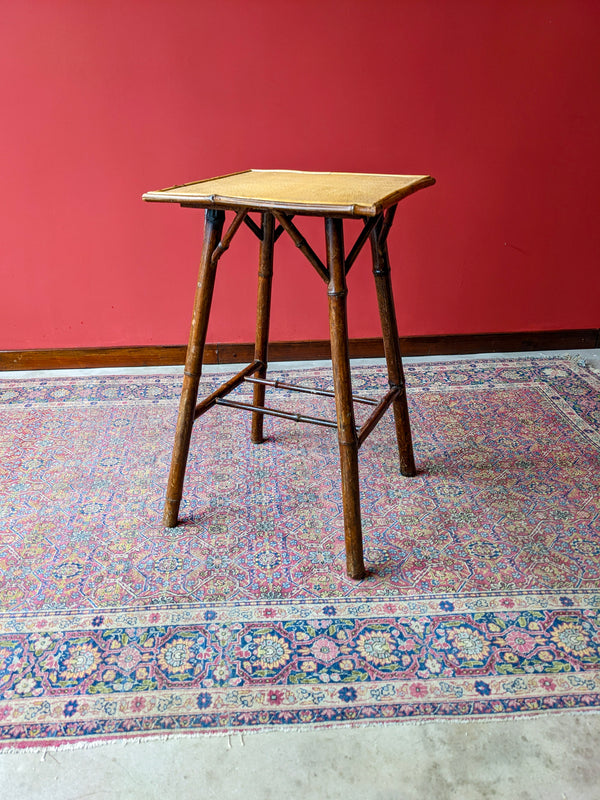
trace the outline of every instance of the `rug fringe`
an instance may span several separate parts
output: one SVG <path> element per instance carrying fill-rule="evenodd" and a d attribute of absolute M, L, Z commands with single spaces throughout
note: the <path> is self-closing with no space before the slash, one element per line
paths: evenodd
<path fill-rule="evenodd" d="M 233 743 L 239 738 L 240 746 L 245 747 L 245 736 L 250 735 L 300 735 L 315 731 L 351 731 L 398 726 L 446 725 L 515 724 L 522 720 L 530 720 L 553 716 L 600 716 L 600 708 L 587 708 L 585 709 L 560 709 L 491 716 L 439 717 L 419 717 L 403 719 L 387 719 L 332 723 L 308 724 L 298 724 L 287 726 L 260 726 L 228 731 L 216 730 L 194 730 L 161 734 L 149 733 L 141 736 L 123 737 L 111 737 L 73 742 L 57 742 L 40 745 L 30 745 L 12 746 L 0 748 L 0 759 L 3 755 L 20 754 L 41 754 L 40 762 L 43 762 L 55 752 L 75 751 L 119 744 L 123 747 L 156 742 L 168 742 L 174 740 L 220 738 L 224 740 L 227 750 L 235 749 Z"/>

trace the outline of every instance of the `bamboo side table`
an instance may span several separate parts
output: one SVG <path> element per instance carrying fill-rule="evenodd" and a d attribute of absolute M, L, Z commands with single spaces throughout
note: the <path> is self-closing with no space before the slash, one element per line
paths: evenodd
<path fill-rule="evenodd" d="M 205 209 L 205 232 L 171 466 L 163 519 L 165 527 L 176 527 L 192 430 L 195 420 L 216 404 L 253 412 L 251 436 L 252 443 L 263 442 L 263 416 L 269 414 L 338 429 L 347 570 L 350 578 L 363 579 L 364 572 L 359 483 L 358 450 L 391 404 L 394 412 L 401 473 L 406 476 L 415 476 L 414 456 L 390 275 L 387 240 L 399 200 L 436 182 L 429 176 L 415 176 L 259 170 L 247 171 L 146 193 L 143 200 L 178 203 L 182 206 Z M 266 379 L 274 244 L 283 232 L 287 233 L 327 285 L 334 392 L 315 392 L 302 386 L 282 385 L 289 389 L 335 397 L 337 421 L 304 416 L 264 407 L 266 386 L 281 385 Z M 217 263 L 243 222 L 260 240 L 257 319 L 254 361 L 201 402 L 196 403 Z M 346 275 L 368 239 L 370 244 L 390 389 L 380 401 L 352 396 L 348 343 Z M 295 216 L 324 216 L 327 258 L 324 264 L 292 221 Z M 365 227 L 346 256 L 344 247 L 343 218 L 361 218 Z M 254 384 L 252 405 L 224 399 L 245 380 Z M 353 402 L 373 404 L 373 412 L 359 429 L 355 423 Z M 234 216 L 224 236 L 225 211 L 234 211 Z M 249 214 L 257 211 L 261 217 L 260 226 Z"/>

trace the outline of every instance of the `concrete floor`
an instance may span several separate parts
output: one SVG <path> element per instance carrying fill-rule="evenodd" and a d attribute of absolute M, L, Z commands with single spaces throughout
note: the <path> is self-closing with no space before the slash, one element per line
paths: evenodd
<path fill-rule="evenodd" d="M 213 799 L 276 800 L 330 800 L 358 798 L 372 800 L 598 800 L 600 796 L 600 714 L 565 714 L 513 721 L 407 724 L 351 729 L 257 733 L 239 737 L 193 737 L 127 744 L 114 743 L 84 750 L 13 754 L 0 755 L 0 797 L 21 800 L 80 800 L 114 798 L 121 800 Z"/>
<path fill-rule="evenodd" d="M 0 798 L 20 800 L 80 800 L 110 798 L 133 800 L 205 798 L 260 800 L 280 798 L 315 800 L 362 798 L 372 800 L 600 800 L 600 713 L 566 713 L 513 720 L 472 721 L 467 723 L 431 722 L 416 725 L 405 723 L 351 729 L 347 728 L 258 733 L 228 737 L 206 736 L 107 744 L 88 749 L 0 754 Z M 600 369 L 600 350 L 587 350 L 579 353 L 585 362 Z M 23 377 L 32 373 L 0 373 L 0 377 Z M 125 370 L 92 370 L 79 373 L 113 373 Z M 514 357 L 521 354 L 494 354 L 493 358 Z M 130 370 L 127 372 L 172 371 L 164 369 Z M 521 355 L 563 355 L 559 352 Z"/>

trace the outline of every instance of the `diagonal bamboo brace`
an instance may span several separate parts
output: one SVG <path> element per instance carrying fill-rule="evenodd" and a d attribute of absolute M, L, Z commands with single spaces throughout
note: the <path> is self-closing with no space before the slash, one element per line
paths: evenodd
<path fill-rule="evenodd" d="M 371 432 L 372 432 L 391 404 L 396 398 L 401 388 L 395 387 L 388 392 L 377 405 L 373 412 L 361 427 L 358 434 L 358 446 L 359 449 Z"/>
<path fill-rule="evenodd" d="M 214 406 L 217 400 L 224 397 L 236 388 L 250 376 L 256 372 L 264 366 L 263 362 L 255 360 L 212 393 L 201 401 L 195 408 L 194 419 L 196 419 Z"/>
<path fill-rule="evenodd" d="M 328 282 L 330 278 L 329 272 L 320 259 L 308 243 L 296 226 L 292 223 L 291 219 L 281 212 L 274 211 L 274 215 L 281 226 L 289 235 L 294 243 L 301 251 L 323 279 Z"/>

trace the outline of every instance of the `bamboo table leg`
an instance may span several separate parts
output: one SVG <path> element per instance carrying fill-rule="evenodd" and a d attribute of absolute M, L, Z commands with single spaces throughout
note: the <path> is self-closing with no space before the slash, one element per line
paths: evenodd
<path fill-rule="evenodd" d="M 358 460 L 358 441 L 354 417 L 348 345 L 348 333 L 346 303 L 347 293 L 344 262 L 343 219 L 327 217 L 325 221 L 327 248 L 327 260 L 330 277 L 328 288 L 331 347 L 340 457 L 347 571 L 350 578 L 361 579 L 365 577 L 362 538 Z"/>
<path fill-rule="evenodd" d="M 262 216 L 262 238 L 260 248 L 256 332 L 254 361 L 261 361 L 264 365 L 257 371 L 256 377 L 265 380 L 267 369 L 269 328 L 270 318 L 271 293 L 273 266 L 274 232 L 274 216 L 269 212 L 264 212 Z M 264 441 L 263 432 L 263 424 L 264 414 L 255 411 L 252 415 L 251 441 L 258 444 Z M 264 407 L 266 385 L 255 382 L 253 392 L 253 406 Z"/>
<path fill-rule="evenodd" d="M 185 364 L 183 385 L 170 472 L 163 518 L 164 527 L 176 527 L 179 509 L 181 501 L 186 466 L 202 367 L 202 361 L 214 286 L 217 262 L 212 256 L 220 241 L 225 217 L 225 213 L 221 210 L 207 209 L 205 217 L 205 229 L 198 284 L 195 296 L 193 316 Z"/>
<path fill-rule="evenodd" d="M 382 217 L 370 235 L 373 260 L 373 267 L 383 338 L 390 387 L 401 389 L 393 403 L 393 408 L 398 445 L 401 474 L 408 477 L 416 476 L 416 472 L 405 385 L 398 335 L 390 272 L 389 260 Z"/>

